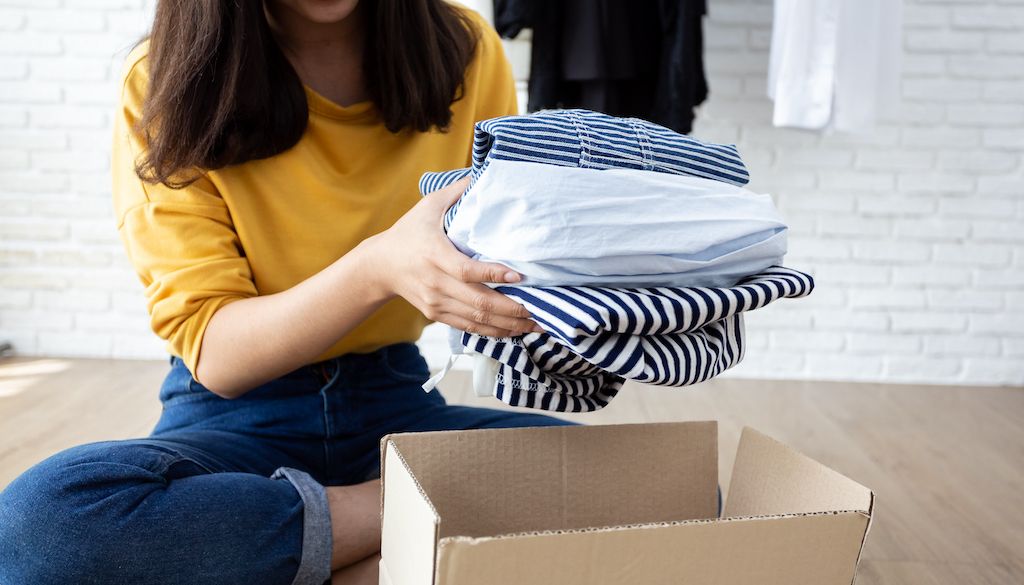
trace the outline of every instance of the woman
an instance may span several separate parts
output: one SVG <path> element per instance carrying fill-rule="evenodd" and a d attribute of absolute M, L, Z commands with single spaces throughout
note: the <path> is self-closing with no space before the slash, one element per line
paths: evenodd
<path fill-rule="evenodd" d="M 84 445 L 54 456 L 25 473 L 0 494 L 0 583 L 203 584 L 375 583 L 379 534 L 379 440 L 386 432 L 564 424 L 539 415 L 451 406 L 419 389 L 429 372 L 413 344 L 429 319 L 490 336 L 516 335 L 537 327 L 523 308 L 481 283 L 519 280 L 504 266 L 475 262 L 457 252 L 440 230 L 441 217 L 464 183 L 420 199 L 414 185 L 422 172 L 467 165 L 474 121 L 516 112 L 514 86 L 499 41 L 477 15 L 439 0 L 161 0 L 150 39 L 135 49 L 126 64 L 113 153 L 115 207 L 120 235 L 143 283 L 154 330 L 169 342 L 172 367 L 162 387 L 163 414 L 151 438 Z"/>

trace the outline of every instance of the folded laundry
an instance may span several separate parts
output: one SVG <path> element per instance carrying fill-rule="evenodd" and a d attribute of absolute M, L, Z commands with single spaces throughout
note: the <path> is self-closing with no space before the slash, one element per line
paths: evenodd
<path fill-rule="evenodd" d="M 497 286 L 497 290 L 527 307 L 544 332 L 508 338 L 490 338 L 453 330 L 452 354 L 473 354 L 478 361 L 474 385 L 508 404 L 557 411 L 591 411 L 604 407 L 627 379 L 665 386 L 684 386 L 702 382 L 739 363 L 744 353 L 743 313 L 778 300 L 809 295 L 814 285 L 811 276 L 777 265 L 785 252 L 785 227 L 768 198 L 742 189 L 749 176 L 734 146 L 704 143 L 642 120 L 616 118 L 583 110 L 564 110 L 498 118 L 477 123 L 471 168 L 424 174 L 419 183 L 424 195 L 468 175 L 471 179 L 466 193 L 445 215 L 444 227 L 462 251 L 486 260 L 506 263 L 526 276 L 520 286 Z M 452 362 L 423 386 L 429 392 L 451 366 Z"/>

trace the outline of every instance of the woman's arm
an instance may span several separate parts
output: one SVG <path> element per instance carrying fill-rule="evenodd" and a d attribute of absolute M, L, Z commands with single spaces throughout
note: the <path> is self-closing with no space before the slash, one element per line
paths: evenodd
<path fill-rule="evenodd" d="M 225 305 L 215 312 L 204 333 L 195 374 L 200 384 L 223 397 L 234 398 L 259 385 L 309 363 L 391 298 L 403 297 L 430 318 L 467 331 L 492 336 L 513 335 L 537 329 L 525 308 L 481 283 L 518 281 L 520 276 L 501 265 L 473 261 L 454 248 L 441 229 L 442 215 L 466 188 L 467 179 L 425 197 L 389 229 L 370 238 L 320 272 L 293 287 L 279 293 L 242 299 Z"/>

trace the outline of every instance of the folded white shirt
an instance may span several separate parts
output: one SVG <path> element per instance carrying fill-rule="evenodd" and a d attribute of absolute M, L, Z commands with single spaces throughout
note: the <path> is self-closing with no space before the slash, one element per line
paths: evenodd
<path fill-rule="evenodd" d="M 780 263 L 786 251 L 786 228 L 770 197 L 716 180 L 635 169 L 593 169 L 504 160 L 492 160 L 461 200 L 447 231 L 449 237 L 461 251 L 479 260 L 503 263 L 524 276 L 523 285 L 539 286 L 594 285 L 625 287 L 666 286 L 730 286 L 743 278 Z"/>

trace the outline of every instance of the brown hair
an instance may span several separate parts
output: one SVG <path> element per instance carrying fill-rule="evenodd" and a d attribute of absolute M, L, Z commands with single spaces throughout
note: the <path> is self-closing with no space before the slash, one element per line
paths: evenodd
<path fill-rule="evenodd" d="M 193 182 L 201 172 L 275 155 L 295 145 L 305 131 L 309 111 L 302 83 L 274 39 L 260 0 L 159 0 L 149 41 L 150 80 L 138 129 L 149 146 L 136 163 L 136 172 L 142 180 L 178 188 Z M 475 25 L 465 13 L 441 0 L 361 0 L 366 23 L 363 71 L 366 87 L 388 131 L 446 129 L 452 117 L 451 105 L 458 97 L 465 72 L 478 42 Z"/>

